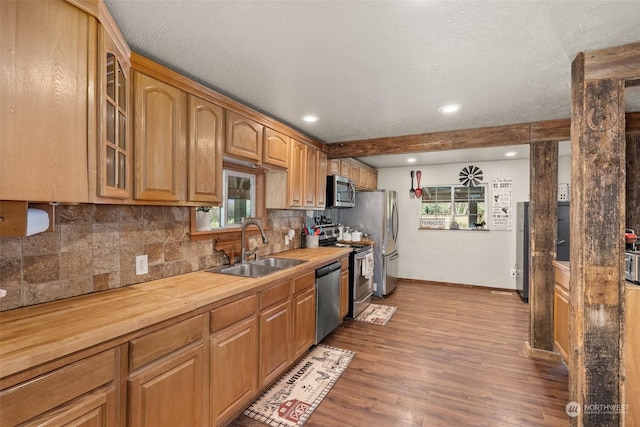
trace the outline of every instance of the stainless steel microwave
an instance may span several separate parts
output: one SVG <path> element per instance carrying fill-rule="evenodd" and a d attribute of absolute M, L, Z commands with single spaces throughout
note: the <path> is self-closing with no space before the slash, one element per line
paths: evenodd
<path fill-rule="evenodd" d="M 329 175 L 327 178 L 326 194 L 327 192 L 327 207 L 337 207 L 342 208 L 355 206 L 355 187 L 353 183 L 350 179 L 337 175 Z"/>

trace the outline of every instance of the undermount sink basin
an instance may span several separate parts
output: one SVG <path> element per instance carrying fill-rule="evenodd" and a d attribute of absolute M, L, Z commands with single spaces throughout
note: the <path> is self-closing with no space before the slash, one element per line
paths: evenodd
<path fill-rule="evenodd" d="M 225 274 L 246 277 L 260 277 L 298 265 L 308 261 L 304 260 L 300 260 L 281 258 L 275 258 L 271 257 L 248 263 L 243 263 L 230 266 L 222 266 L 204 270 L 208 272 Z"/>
<path fill-rule="evenodd" d="M 283 258 L 268 257 L 268 258 L 261 259 L 252 263 L 254 265 L 262 265 L 266 266 L 275 267 L 279 269 L 283 269 L 288 268 L 305 263 L 308 260 L 303 260 Z"/>

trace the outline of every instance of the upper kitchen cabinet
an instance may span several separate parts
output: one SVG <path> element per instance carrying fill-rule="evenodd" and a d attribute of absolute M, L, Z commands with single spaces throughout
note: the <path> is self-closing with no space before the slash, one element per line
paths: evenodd
<path fill-rule="evenodd" d="M 340 175 L 341 169 L 341 159 L 330 159 L 329 164 L 329 170 L 327 171 L 327 175 Z"/>
<path fill-rule="evenodd" d="M 328 163 L 327 154 L 321 151 L 318 151 L 318 165 L 316 185 L 316 207 L 321 208 L 326 208 L 326 187 L 327 181 L 326 179 Z"/>
<path fill-rule="evenodd" d="M 264 136 L 263 159 L 264 164 L 270 165 L 287 169 L 289 165 L 290 147 L 290 137 L 286 135 L 268 128 L 264 128 Z"/>
<path fill-rule="evenodd" d="M 186 200 L 186 122 L 184 118 L 186 110 L 186 93 L 177 88 L 136 71 L 134 62 L 133 80 L 134 104 L 133 112 L 134 130 L 135 166 L 134 199 L 142 201 L 165 202 L 173 203 Z"/>
<path fill-rule="evenodd" d="M 188 169 L 188 185 L 189 201 L 214 204 L 222 202 L 222 186 L 223 156 L 222 152 L 224 125 L 224 108 L 189 94 L 188 107 L 189 118 L 188 139 L 188 156 L 189 160 Z"/>
<path fill-rule="evenodd" d="M 226 124 L 226 133 L 225 154 L 235 158 L 248 161 L 256 164 L 260 164 L 262 160 L 262 155 L 263 133 L 264 126 L 256 121 L 247 118 L 232 111 L 227 111 Z"/>
<path fill-rule="evenodd" d="M 319 151 L 316 147 L 308 146 L 306 148 L 306 164 L 305 171 L 306 175 L 305 180 L 304 195 L 305 193 L 304 204 L 305 207 L 316 207 L 316 196 L 317 198 L 316 190 L 318 178 L 318 155 Z"/>
<path fill-rule="evenodd" d="M 98 198 L 119 199 L 130 199 L 132 183 L 131 175 L 133 147 L 131 141 L 131 133 L 129 124 L 130 100 L 130 52 L 122 39 L 117 37 L 117 29 L 109 31 L 104 25 L 99 25 L 98 38 L 98 71 L 97 75 L 98 89 L 98 128 L 97 170 L 96 191 L 91 192 L 96 194 Z M 89 171 L 94 163 L 90 160 Z M 115 36 L 111 36 L 110 32 L 116 32 Z M 90 187 L 95 182 L 91 180 Z"/>
<path fill-rule="evenodd" d="M 71 4 L 61 0 L 36 2 L 26 1 L 0 1 L 0 14 L 2 21 L 0 28 L 0 182 L 0 200 L 19 200 L 73 202 L 87 202 L 89 197 L 87 154 L 91 100 L 89 90 L 94 84 L 92 72 L 97 48 L 97 20 Z"/>
<path fill-rule="evenodd" d="M 303 143 L 292 139 L 290 165 L 288 175 L 288 207 L 303 207 L 304 205 L 306 183 L 305 179 L 307 175 L 305 170 L 306 164 L 306 152 L 307 146 Z"/>

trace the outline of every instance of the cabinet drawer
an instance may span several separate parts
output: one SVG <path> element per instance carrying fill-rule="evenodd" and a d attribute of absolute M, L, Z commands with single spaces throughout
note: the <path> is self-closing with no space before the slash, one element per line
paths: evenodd
<path fill-rule="evenodd" d="M 260 295 L 260 308 L 262 309 L 270 306 L 271 305 L 288 298 L 291 293 L 290 283 L 288 280 L 287 282 L 281 283 L 261 292 Z"/>
<path fill-rule="evenodd" d="M 212 333 L 223 329 L 237 322 L 254 315 L 257 310 L 257 295 L 254 294 L 230 303 L 211 311 L 210 326 L 210 330 Z"/>
<path fill-rule="evenodd" d="M 299 292 L 307 289 L 315 284 L 315 271 L 307 274 L 303 276 L 293 279 L 293 293 L 295 294 Z"/>
<path fill-rule="evenodd" d="M 201 315 L 195 317 L 146 335 L 130 342 L 130 370 L 134 370 L 152 361 L 192 343 L 202 339 L 203 325 L 203 316 Z"/>
<path fill-rule="evenodd" d="M 98 387 L 115 381 L 117 357 L 116 349 L 112 349 L 61 368 L 30 381 L 5 390 L 0 393 L 0 419 L 3 425 L 11 426 L 19 424 L 31 419 L 71 400 L 90 392 Z"/>

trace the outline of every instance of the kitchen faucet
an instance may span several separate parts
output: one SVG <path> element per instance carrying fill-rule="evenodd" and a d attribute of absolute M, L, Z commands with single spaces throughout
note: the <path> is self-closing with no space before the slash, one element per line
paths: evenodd
<path fill-rule="evenodd" d="M 241 233 L 241 263 L 245 263 L 245 257 L 252 255 L 257 252 L 257 248 L 248 251 L 245 247 L 245 230 L 247 226 L 252 224 L 257 226 L 260 231 L 262 236 L 262 240 L 264 244 L 268 243 L 268 239 L 264 231 L 259 222 L 255 219 L 251 219 L 243 218 Z M 256 257 L 257 260 L 257 254 Z"/>

